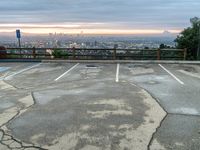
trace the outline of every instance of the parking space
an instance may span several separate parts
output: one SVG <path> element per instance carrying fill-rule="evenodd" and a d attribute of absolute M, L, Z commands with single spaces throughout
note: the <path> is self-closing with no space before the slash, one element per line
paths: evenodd
<path fill-rule="evenodd" d="M 10 67 L 1 72 L 10 72 L 4 75 L 1 81 L 0 111 L 1 131 L 1 143 L 10 148 L 9 142 L 5 139 L 6 135 L 21 142 L 15 142 L 15 146 L 26 149 L 30 148 L 35 149 L 67 149 L 87 150 L 85 149 L 131 150 L 134 146 L 141 150 L 146 149 L 187 149 L 189 148 L 198 149 L 200 144 L 197 139 L 200 137 L 198 123 L 200 112 L 200 66 L 196 65 L 166 64 L 139 64 L 133 63 L 119 64 L 91 63 L 32 63 L 30 64 L 0 64 L 3 67 Z M 176 128 L 188 120 L 196 120 L 190 125 L 186 122 L 180 131 Z M 188 142 L 192 145 L 188 148 Z M 11 144 L 14 141 L 10 140 Z"/>
<path fill-rule="evenodd" d="M 23 70 L 23 69 L 28 67 L 32 65 L 34 65 L 34 63 L 0 63 L 0 80 L 1 80 L 6 76 L 12 75 L 14 73 L 20 71 L 18 70 Z"/>
<path fill-rule="evenodd" d="M 16 72 L 15 74 L 7 76 L 5 79 L 5 81 L 19 88 L 25 88 L 23 89 L 32 88 L 36 88 L 39 86 L 44 85 L 42 84 L 46 85 L 54 82 L 56 78 L 62 74 L 67 70 L 73 66 L 75 64 L 64 64 L 66 65 L 58 64 L 47 64 L 49 63 L 43 64 L 37 63 L 37 64 L 26 67 Z"/>
<path fill-rule="evenodd" d="M 111 81 L 115 80 L 116 66 L 117 65 L 109 64 L 105 64 L 91 63 L 93 64 L 85 63 L 81 63 L 83 64 L 78 64 L 74 69 L 69 72 L 64 76 L 58 80 L 56 81 L 59 82 L 72 82 L 77 81 L 84 80 L 88 81 L 105 82 L 106 80 Z"/>

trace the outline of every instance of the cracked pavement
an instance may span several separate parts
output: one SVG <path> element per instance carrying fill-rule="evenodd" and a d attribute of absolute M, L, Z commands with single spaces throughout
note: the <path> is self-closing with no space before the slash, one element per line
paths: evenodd
<path fill-rule="evenodd" d="M 149 149 L 153 150 L 182 149 L 192 149 L 196 150 L 200 148 L 200 128 L 199 124 L 200 104 L 199 98 L 200 94 L 200 66 L 196 65 L 165 64 L 164 66 L 185 83 L 181 85 L 175 80 L 164 70 L 156 64 L 120 64 L 119 71 L 119 75 L 116 74 L 117 64 L 95 64 L 53 63 L 42 63 L 34 67 L 35 63 L 1 63 L 0 67 L 8 67 L 1 72 L 0 81 L 0 150 L 17 150 L 34 150 L 39 149 L 62 150 L 144 150 Z M 68 70 L 71 70 L 56 81 L 57 78 Z M 119 76 L 119 82 L 116 82 L 116 76 Z M 73 69 L 69 69 L 76 65 Z M 11 76 L 15 73 L 17 75 Z M 25 71 L 19 71 L 25 69 Z"/>

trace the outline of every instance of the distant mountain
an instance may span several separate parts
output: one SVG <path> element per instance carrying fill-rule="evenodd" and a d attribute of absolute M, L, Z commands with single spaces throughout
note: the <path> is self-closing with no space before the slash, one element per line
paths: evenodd
<path fill-rule="evenodd" d="M 173 36 L 173 37 L 178 35 L 174 33 L 172 33 L 169 31 L 165 30 L 164 32 L 163 30 L 162 36 Z"/>
<path fill-rule="evenodd" d="M 162 32 L 164 33 L 162 34 L 170 34 L 172 33 L 166 30 Z"/>

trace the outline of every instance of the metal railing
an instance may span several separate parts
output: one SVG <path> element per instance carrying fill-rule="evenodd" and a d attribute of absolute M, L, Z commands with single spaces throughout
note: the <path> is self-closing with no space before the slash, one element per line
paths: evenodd
<path fill-rule="evenodd" d="M 99 49 L 90 48 L 84 49 L 86 48 L 38 48 L 32 47 L 34 48 L 7 48 L 4 53 L 4 57 L 3 58 L 10 59 L 76 59 L 97 60 L 95 59 L 102 60 L 112 60 L 110 59 L 117 60 L 115 59 L 122 60 L 186 60 L 187 54 L 187 49 L 114 49 L 103 49 L 97 48 Z M 1 60 L 2 58 L 3 57 L 0 57 Z M 1 56 L 1 51 L 0 54 Z"/>

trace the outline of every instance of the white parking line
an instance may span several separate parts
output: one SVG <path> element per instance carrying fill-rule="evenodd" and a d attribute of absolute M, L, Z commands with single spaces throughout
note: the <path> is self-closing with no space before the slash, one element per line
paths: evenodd
<path fill-rule="evenodd" d="M 55 81 L 57 81 L 71 71 L 80 64 L 78 63 L 72 67 L 64 73 L 54 80 Z"/>
<path fill-rule="evenodd" d="M 116 82 L 119 82 L 119 68 L 120 64 L 118 62 L 116 72 Z"/>
<path fill-rule="evenodd" d="M 39 64 L 34 65 L 26 68 L 19 71 L 15 72 L 12 74 L 4 78 L 4 80 L 8 80 L 17 75 L 24 72 L 29 70 L 42 64 L 43 63 L 39 63 Z"/>
<path fill-rule="evenodd" d="M 184 82 L 183 82 L 179 79 L 173 74 L 163 66 L 160 64 L 158 65 L 169 74 L 177 81 L 181 84 L 184 85 Z"/>

